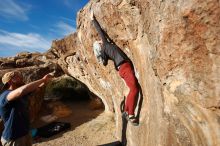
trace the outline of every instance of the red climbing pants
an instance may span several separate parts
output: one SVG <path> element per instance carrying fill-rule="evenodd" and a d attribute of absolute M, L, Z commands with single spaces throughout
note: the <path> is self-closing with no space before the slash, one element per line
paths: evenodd
<path fill-rule="evenodd" d="M 124 110 L 130 115 L 134 115 L 135 105 L 136 100 L 139 90 L 137 79 L 135 76 L 135 74 L 132 64 L 128 62 L 126 62 L 121 65 L 120 66 L 119 71 L 119 75 L 123 78 L 130 90 L 128 95 L 127 95 L 125 104 L 125 108 Z"/>

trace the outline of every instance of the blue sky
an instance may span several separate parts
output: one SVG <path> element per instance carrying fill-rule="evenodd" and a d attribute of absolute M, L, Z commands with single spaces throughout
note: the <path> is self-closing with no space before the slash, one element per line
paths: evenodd
<path fill-rule="evenodd" d="M 50 48 L 52 40 L 62 38 L 67 35 L 75 31 L 76 25 L 76 18 L 77 12 L 90 0 L 21 0 L 0 0 L 0 57 L 13 56 L 19 52 L 25 51 L 34 52 L 44 52 Z"/>

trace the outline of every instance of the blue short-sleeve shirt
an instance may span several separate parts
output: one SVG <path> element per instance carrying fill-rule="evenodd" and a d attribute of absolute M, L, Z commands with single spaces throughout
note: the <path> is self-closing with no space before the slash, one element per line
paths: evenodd
<path fill-rule="evenodd" d="M 25 136 L 29 131 L 29 123 L 28 105 L 28 101 L 26 97 L 22 97 L 12 101 L 8 101 L 7 99 L 7 95 L 12 91 L 10 90 L 5 90 L 0 96 L 0 115 L 4 123 L 4 129 L 2 135 L 2 137 L 6 140 L 14 140 L 21 137 Z"/>

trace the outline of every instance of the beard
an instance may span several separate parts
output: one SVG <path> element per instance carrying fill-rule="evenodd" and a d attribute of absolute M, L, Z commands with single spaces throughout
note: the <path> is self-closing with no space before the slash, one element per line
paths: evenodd
<path fill-rule="evenodd" d="M 16 82 L 12 81 L 15 87 L 18 88 L 24 85 L 26 84 L 22 81 Z"/>
<path fill-rule="evenodd" d="M 26 84 L 23 82 L 21 82 L 19 83 L 14 84 L 18 87 L 20 87 Z"/>

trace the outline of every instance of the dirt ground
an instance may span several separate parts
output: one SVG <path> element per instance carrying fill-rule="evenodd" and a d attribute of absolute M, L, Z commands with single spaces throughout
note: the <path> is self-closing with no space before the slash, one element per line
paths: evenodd
<path fill-rule="evenodd" d="M 67 111 L 68 116 L 59 118 L 55 121 L 68 122 L 72 123 L 71 124 L 71 129 L 67 131 L 61 133 L 49 138 L 43 138 L 35 139 L 33 142 L 33 146 L 92 146 L 103 145 L 117 141 L 117 139 L 115 136 L 115 124 L 113 116 L 102 112 L 104 111 L 102 110 L 91 110 L 89 107 L 89 103 L 85 101 L 79 101 L 70 103 L 72 102 L 65 103 L 66 108 L 68 108 L 71 112 Z M 34 127 L 38 127 L 47 124 L 39 120 L 33 124 Z M 55 104 L 56 109 L 58 109 L 59 105 Z"/>

